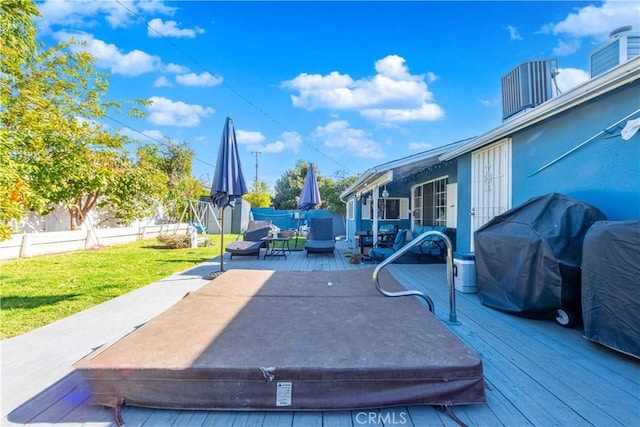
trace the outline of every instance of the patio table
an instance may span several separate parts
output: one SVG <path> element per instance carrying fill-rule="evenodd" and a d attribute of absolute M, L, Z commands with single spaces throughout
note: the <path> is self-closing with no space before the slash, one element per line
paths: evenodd
<path fill-rule="evenodd" d="M 291 253 L 290 247 L 289 245 L 290 237 L 265 237 L 261 239 L 267 244 L 265 253 L 263 259 L 269 256 L 277 257 L 280 256 L 286 258 L 287 253 Z"/>

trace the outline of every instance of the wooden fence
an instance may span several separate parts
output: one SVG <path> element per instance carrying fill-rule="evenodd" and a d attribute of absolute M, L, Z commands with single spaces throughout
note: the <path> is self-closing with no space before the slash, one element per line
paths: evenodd
<path fill-rule="evenodd" d="M 141 227 L 129 227 L 50 232 L 18 234 L 7 240 L 0 243 L 0 260 L 4 260 L 48 254 L 67 252 L 90 249 L 96 247 L 113 245 L 156 237 L 162 234 L 183 234 L 187 232 L 188 223 L 176 223 L 172 224 L 152 225 Z"/>

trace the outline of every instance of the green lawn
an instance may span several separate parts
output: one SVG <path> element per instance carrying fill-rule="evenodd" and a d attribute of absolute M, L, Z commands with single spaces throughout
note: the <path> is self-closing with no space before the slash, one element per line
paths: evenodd
<path fill-rule="evenodd" d="M 155 238 L 101 249 L 20 259 L 0 263 L 0 340 L 21 334 L 45 325 L 176 273 L 197 265 L 220 255 L 220 236 L 210 236 L 211 245 L 192 249 L 167 249 L 162 247 Z M 225 245 L 235 239 L 237 235 L 225 235 Z"/>

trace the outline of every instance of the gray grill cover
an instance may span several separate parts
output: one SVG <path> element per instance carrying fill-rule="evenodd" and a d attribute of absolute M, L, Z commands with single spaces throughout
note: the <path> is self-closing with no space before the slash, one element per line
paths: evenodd
<path fill-rule="evenodd" d="M 640 220 L 630 221 L 598 221 L 591 227 L 584 240 L 582 276 L 582 303 L 585 337 L 589 339 L 624 353 L 640 357 Z"/>
<path fill-rule="evenodd" d="M 583 239 L 590 226 L 596 221 L 606 219 L 604 214 L 597 208 L 557 193 L 534 198 L 494 218 L 475 232 L 476 269 L 478 293 L 482 304 L 496 309 L 525 317 L 538 318 L 552 318 L 558 308 L 564 308 L 580 316 L 580 271 Z"/>

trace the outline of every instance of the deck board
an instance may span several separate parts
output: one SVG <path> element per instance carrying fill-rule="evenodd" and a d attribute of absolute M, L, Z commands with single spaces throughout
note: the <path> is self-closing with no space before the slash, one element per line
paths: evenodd
<path fill-rule="evenodd" d="M 476 294 L 456 294 L 458 325 L 448 325 L 449 300 L 444 264 L 392 264 L 388 269 L 406 288 L 423 290 L 434 300 L 437 316 L 459 337 L 482 357 L 487 387 L 487 404 L 454 407 L 455 415 L 471 426 L 567 426 L 635 426 L 640 418 L 640 364 L 638 360 L 584 339 L 580 330 L 565 329 L 551 321 L 538 321 L 520 318 L 482 306 Z M 218 261 L 212 260 L 189 271 L 180 273 L 115 300 L 21 337 L 0 342 L 2 354 L 2 425 L 115 427 L 112 410 L 87 404 L 88 388 L 72 369 L 73 363 L 99 345 L 114 341 L 175 303 L 186 293 L 208 282 L 201 277 L 219 269 Z M 447 414 L 437 408 L 426 406 L 403 407 L 355 411 L 267 412 L 166 410 L 124 406 L 122 415 L 128 426 L 193 426 L 322 427 L 399 425 L 410 427 L 458 425 Z M 340 241 L 335 255 L 306 255 L 305 251 L 294 251 L 285 258 L 235 257 L 224 261 L 225 268 L 316 271 L 368 268 L 372 265 L 351 265 L 343 253 L 349 249 Z"/>
<path fill-rule="evenodd" d="M 486 378 L 492 389 L 487 394 L 490 408 L 494 407 L 493 399 L 496 391 L 516 405 L 517 410 L 524 418 L 506 422 L 500 417 L 506 426 L 529 421 L 536 425 L 635 425 L 639 418 L 638 384 L 638 361 L 589 342 L 582 337 L 579 330 L 562 328 L 554 322 L 525 319 L 499 312 L 481 305 L 477 296 L 457 293 L 457 308 L 462 325 L 450 327 L 453 331 L 480 354 L 483 360 Z M 423 284 L 413 277 L 420 277 L 415 266 L 395 266 L 394 271 L 397 276 L 404 276 L 402 282 L 406 287 L 410 284 L 432 295 L 438 308 L 449 306 L 443 289 Z M 465 411 L 484 412 L 481 408 L 465 408 Z M 626 402 L 629 406 L 623 406 L 620 402 Z"/>
<path fill-rule="evenodd" d="M 181 411 L 174 421 L 171 427 L 180 427 L 199 426 L 203 426 L 208 414 L 207 412 L 199 411 Z"/>

